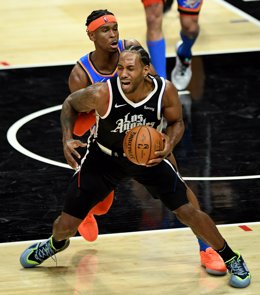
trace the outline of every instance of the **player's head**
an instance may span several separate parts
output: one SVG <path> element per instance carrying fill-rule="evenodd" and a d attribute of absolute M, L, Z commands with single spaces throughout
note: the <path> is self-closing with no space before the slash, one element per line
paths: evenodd
<path fill-rule="evenodd" d="M 88 17 L 86 21 L 87 31 L 90 40 L 94 42 L 96 49 L 99 49 L 103 51 L 112 52 L 118 52 L 118 43 L 119 37 L 118 26 L 117 21 L 113 13 L 105 9 L 106 10 L 96 10 L 91 13 Z"/>
<path fill-rule="evenodd" d="M 150 58 L 148 53 L 143 47 L 139 46 L 131 46 L 122 52 L 121 52 L 118 64 L 118 74 L 121 84 L 122 89 L 124 93 L 129 94 L 134 92 L 141 87 L 149 73 L 150 67 Z"/>
<path fill-rule="evenodd" d="M 134 53 L 138 55 L 140 59 L 140 62 L 145 66 L 150 66 L 150 57 L 148 53 L 142 46 L 138 45 L 132 45 L 128 47 L 123 51 L 125 52 L 129 52 Z"/>
<path fill-rule="evenodd" d="M 111 23 L 117 23 L 117 21 L 113 13 L 109 11 L 106 9 L 102 9 L 98 10 L 95 10 L 88 16 L 86 21 L 87 31 L 89 32 L 93 32 L 97 30 L 100 27 L 106 24 Z"/>

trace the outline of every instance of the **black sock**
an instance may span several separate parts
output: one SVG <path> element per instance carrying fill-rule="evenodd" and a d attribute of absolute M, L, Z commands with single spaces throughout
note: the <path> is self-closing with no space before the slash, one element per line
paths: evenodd
<path fill-rule="evenodd" d="M 51 237 L 52 243 L 52 244 L 56 250 L 60 249 L 65 245 L 67 240 L 56 241 L 53 237 L 53 236 Z"/>
<path fill-rule="evenodd" d="M 222 249 L 216 250 L 217 253 L 221 256 L 224 261 L 225 262 L 229 261 L 231 259 L 236 256 L 238 255 L 234 252 L 233 251 L 229 246 L 225 240 L 225 243 Z"/>

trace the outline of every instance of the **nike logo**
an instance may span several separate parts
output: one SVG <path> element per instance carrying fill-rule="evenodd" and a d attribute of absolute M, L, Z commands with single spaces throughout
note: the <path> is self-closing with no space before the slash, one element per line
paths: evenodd
<path fill-rule="evenodd" d="M 119 108 L 127 105 L 128 104 L 117 104 L 116 102 L 115 107 L 115 108 Z"/>

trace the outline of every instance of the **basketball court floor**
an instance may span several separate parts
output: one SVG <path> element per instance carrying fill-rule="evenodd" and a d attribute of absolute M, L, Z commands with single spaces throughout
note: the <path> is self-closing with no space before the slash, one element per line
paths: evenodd
<path fill-rule="evenodd" d="M 259 270 L 260 252 L 260 187 L 259 180 L 260 140 L 259 136 L 260 122 L 260 36 L 258 6 L 251 12 L 252 2 L 242 11 L 244 3 L 237 7 L 223 1 L 209 0 L 206 5 L 220 6 L 220 14 L 228 18 L 222 9 L 231 17 L 227 27 L 232 23 L 247 26 L 229 34 L 217 29 L 221 24 L 209 18 L 202 18 L 202 33 L 194 51 L 192 80 L 187 90 L 179 93 L 183 106 L 186 129 L 183 139 L 175 151 L 181 173 L 198 197 L 202 207 L 213 219 L 231 246 L 242 253 L 253 275 L 252 284 L 244 290 L 237 290 L 227 286 L 228 276 L 216 277 L 207 275 L 199 263 L 199 252 L 196 240 L 190 230 L 186 228 L 165 208 L 138 185 L 129 179 L 119 186 L 112 208 L 106 215 L 97 217 L 100 233 L 98 240 L 90 244 L 78 236 L 73 239 L 71 247 L 56 256 L 57 262 L 50 259 L 37 269 L 23 270 L 19 263 L 20 253 L 33 241 L 48 238 L 51 233 L 52 223 L 62 209 L 64 190 L 73 172 L 66 164 L 63 156 L 59 118 L 61 104 L 69 93 L 67 79 L 74 63 L 81 55 L 74 51 L 70 54 L 61 56 L 57 60 L 45 49 L 50 61 L 48 63 L 37 49 L 37 44 L 32 44 L 33 52 L 20 55 L 19 50 L 26 51 L 24 44 L 10 40 L 1 49 L 0 90 L 1 142 L 0 199 L 0 233 L 1 274 L 0 288 L 4 294 L 176 294 L 260 294 L 260 274 Z M 52 8 L 67 12 L 70 8 L 72 24 L 77 13 L 81 16 L 80 6 L 83 1 L 79 1 L 74 5 L 61 1 Z M 44 15 L 44 6 L 38 7 L 28 0 L 24 2 L 23 11 L 38 9 L 38 18 L 33 14 L 38 26 Z M 175 58 L 172 49 L 173 45 L 169 37 L 167 68 L 169 74 L 174 66 Z M 3 7 L 13 17 L 17 17 L 14 1 L 10 1 L 10 7 Z M 90 12 L 101 7 L 101 2 L 97 1 L 99 5 L 90 4 L 86 10 Z M 131 16 L 122 7 L 120 13 L 128 20 Z M 5 31 L 16 25 L 12 17 Z M 214 36 L 223 42 L 220 48 L 213 40 Z M 133 1 L 134 8 L 143 9 L 138 1 Z M 128 38 L 122 24 L 123 38 Z M 30 43 L 29 36 L 25 35 L 23 40 Z M 115 8 L 105 1 L 112 12 Z M 168 22 L 171 12 L 164 16 Z M 42 51 L 45 43 L 38 43 Z M 211 28 L 212 35 L 207 31 L 207 27 Z M 56 21 L 61 17 L 52 15 Z M 171 30 L 167 26 L 166 35 Z M 233 43 L 228 43 L 233 35 Z M 17 54 L 12 53 L 15 47 Z"/>

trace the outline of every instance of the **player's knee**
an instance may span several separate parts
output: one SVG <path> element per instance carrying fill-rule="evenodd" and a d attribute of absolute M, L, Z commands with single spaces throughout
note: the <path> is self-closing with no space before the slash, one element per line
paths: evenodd
<path fill-rule="evenodd" d="M 187 203 L 187 204 L 181 206 L 175 210 L 174 211 L 175 214 L 178 219 L 184 224 L 188 226 L 190 226 L 195 222 L 197 213 L 199 213 L 196 211 L 198 211 L 191 203 Z"/>
<path fill-rule="evenodd" d="M 194 17 L 188 16 L 190 15 L 186 15 L 181 18 L 181 30 L 184 35 L 190 38 L 194 38 L 198 36 L 200 28 L 198 20 L 198 17 L 192 16 Z"/>
<path fill-rule="evenodd" d="M 195 39 L 199 34 L 200 27 L 199 26 L 197 23 L 188 23 L 190 24 L 185 24 L 182 27 L 182 31 L 184 35 L 191 39 Z"/>

